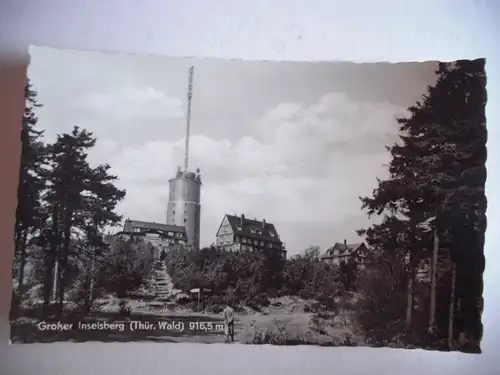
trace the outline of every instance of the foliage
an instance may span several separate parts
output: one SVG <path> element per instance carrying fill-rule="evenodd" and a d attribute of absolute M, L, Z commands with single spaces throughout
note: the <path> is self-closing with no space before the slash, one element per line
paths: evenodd
<path fill-rule="evenodd" d="M 361 198 L 363 208 L 367 209 L 369 215 L 384 215 L 382 223 L 361 231 L 371 248 L 378 253 L 370 268 L 382 276 L 378 280 L 389 285 L 397 285 L 397 289 L 388 289 L 401 294 L 415 276 L 417 268 L 431 259 L 434 244 L 439 244 L 438 254 L 441 264 L 447 256 L 457 265 L 457 297 L 461 302 L 461 316 L 469 315 L 466 324 L 459 328 L 473 334 L 477 342 L 480 337 L 478 301 L 482 293 L 482 275 L 484 264 L 483 247 L 484 241 L 486 198 L 484 193 L 486 150 L 485 104 L 486 100 L 484 60 L 439 63 L 436 84 L 429 88 L 422 101 L 409 108 L 410 117 L 399 119 L 401 134 L 400 143 L 387 148 L 393 158 L 389 165 L 390 178 L 379 182 L 371 197 Z M 360 309 L 360 318 L 366 326 L 381 331 L 385 330 L 388 321 L 397 322 L 404 319 L 403 306 L 394 306 L 406 298 L 391 298 L 385 294 L 373 290 L 377 285 L 366 281 L 363 287 L 365 310 Z M 387 303 L 391 312 L 398 312 L 399 316 L 372 314 L 383 318 L 369 320 L 369 309 L 379 310 L 385 308 Z M 407 289 L 408 303 L 418 297 L 422 300 L 428 300 L 430 291 L 421 289 L 416 293 L 425 293 L 419 296 Z M 441 297 L 449 295 L 451 286 L 442 283 L 437 285 L 437 292 Z M 406 272 L 387 273 L 388 262 Z M 445 322 L 452 307 L 438 311 Z M 411 317 L 408 312 L 415 308 L 408 304 L 407 320 L 411 323 Z M 413 326 L 414 331 L 425 327 Z"/>
<path fill-rule="evenodd" d="M 335 307 L 335 298 L 340 291 L 336 267 L 330 266 L 320 259 L 318 250 L 307 249 L 304 254 L 288 259 L 284 264 L 278 259 L 262 253 L 246 251 L 236 252 L 228 252 L 218 248 L 212 247 L 199 250 L 175 249 L 167 252 L 165 262 L 167 270 L 177 288 L 187 291 L 193 288 L 204 288 L 210 290 L 206 303 L 219 306 L 228 302 L 235 303 L 241 303 L 258 311 L 270 304 L 269 297 L 284 295 L 295 295 L 309 299 L 316 299 L 322 308 L 330 309 Z"/>
<path fill-rule="evenodd" d="M 16 220 L 14 237 L 15 239 L 16 270 L 14 272 L 18 278 L 18 286 L 17 290 L 20 297 L 22 297 L 24 290 L 24 275 L 25 267 L 29 257 L 27 249 L 40 229 L 44 218 L 40 200 L 40 194 L 44 184 L 43 177 L 41 176 L 45 153 L 44 145 L 42 141 L 43 131 L 36 130 L 36 126 L 38 119 L 34 112 L 36 108 L 41 106 L 37 100 L 38 93 L 34 90 L 33 86 L 28 82 L 25 88 L 25 100 L 26 104 L 23 119 L 21 133 L 21 158 L 18 193 L 18 204 L 16 212 Z"/>
<path fill-rule="evenodd" d="M 118 239 L 113 249 L 108 251 L 103 254 L 101 262 L 102 265 L 99 271 L 98 285 L 110 293 L 115 293 L 120 298 L 126 297 L 128 291 L 139 288 L 153 271 L 154 262 L 153 253 L 147 243 L 138 239 Z"/>
<path fill-rule="evenodd" d="M 312 344 L 311 335 L 306 333 L 302 334 L 293 334 L 288 331 L 284 325 L 276 321 L 274 321 L 272 326 L 268 328 L 263 328 L 259 329 L 255 326 L 253 326 L 251 331 L 244 340 L 244 344 L 259 344 L 282 345 L 297 345 Z"/>
<path fill-rule="evenodd" d="M 16 250 L 15 274 L 18 278 L 18 293 L 22 300 L 26 279 L 31 286 L 37 283 L 42 283 L 44 292 L 44 305 L 48 307 L 54 288 L 54 273 L 57 268 L 56 278 L 60 313 L 68 290 L 74 287 L 84 294 L 89 292 L 90 284 L 94 271 L 95 261 L 107 247 L 104 240 L 104 229 L 119 222 L 121 218 L 115 211 L 117 203 L 125 197 L 125 192 L 115 186 L 116 176 L 110 175 L 110 165 L 91 166 L 87 160 L 88 153 L 95 145 L 97 140 L 90 132 L 75 126 L 71 132 L 58 135 L 53 143 L 47 143 L 42 140 L 43 131 L 36 130 L 37 119 L 35 109 L 41 106 L 37 101 L 37 93 L 29 82 L 25 89 L 26 106 L 21 134 L 22 150 L 15 232 Z M 29 275 L 25 278 L 25 269 L 29 270 Z"/>

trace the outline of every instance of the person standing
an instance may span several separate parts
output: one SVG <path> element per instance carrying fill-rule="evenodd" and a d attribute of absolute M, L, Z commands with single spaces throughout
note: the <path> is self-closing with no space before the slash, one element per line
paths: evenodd
<path fill-rule="evenodd" d="M 225 328 L 226 338 L 226 342 L 233 342 L 234 340 L 234 309 L 228 304 L 224 310 L 223 309 Z"/>

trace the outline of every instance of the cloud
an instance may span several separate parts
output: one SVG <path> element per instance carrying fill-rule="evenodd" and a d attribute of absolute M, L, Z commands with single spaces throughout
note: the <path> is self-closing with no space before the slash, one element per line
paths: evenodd
<path fill-rule="evenodd" d="M 245 213 L 248 217 L 265 218 L 275 224 L 292 254 L 312 244 L 319 244 L 323 247 L 346 238 L 352 240 L 356 239 L 355 231 L 368 223 L 366 214 L 360 210 L 359 196 L 370 194 L 375 185 L 376 177 L 383 177 L 386 172 L 384 165 L 389 159 L 384 146 L 396 140 L 398 135 L 396 117 L 406 114 L 401 108 L 385 103 L 353 102 L 344 94 L 332 93 L 307 106 L 291 103 L 283 103 L 267 111 L 245 136 L 235 140 L 211 138 L 210 134 L 196 134 L 191 137 L 190 168 L 200 167 L 203 181 L 202 196 L 202 244 L 211 244 L 224 213 Z M 123 215 L 145 220 L 163 221 L 168 193 L 168 181 L 182 162 L 184 149 L 184 139 L 154 141 L 120 149 L 107 145 L 108 159 L 113 171 L 120 179 L 119 185 L 127 190 L 127 196 L 120 206 Z M 124 102 L 125 94 L 111 103 Z M 163 98 L 150 92 L 146 97 Z M 94 103 L 105 103 L 102 97 Z"/>
<path fill-rule="evenodd" d="M 150 87 L 137 88 L 131 87 L 124 87 L 126 88 L 113 89 L 103 92 L 94 92 L 77 99 L 72 103 L 73 107 L 86 110 L 117 121 L 129 121 L 135 119 L 148 120 L 162 118 L 171 118 L 176 119 L 184 117 L 182 102 L 179 98 L 173 97 L 169 97 L 163 92 Z"/>

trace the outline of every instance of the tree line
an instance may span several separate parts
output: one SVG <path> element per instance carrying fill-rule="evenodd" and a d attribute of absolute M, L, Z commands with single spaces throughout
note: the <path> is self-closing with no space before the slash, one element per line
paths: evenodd
<path fill-rule="evenodd" d="M 295 295 L 305 299 L 315 300 L 317 309 L 326 310 L 334 308 L 336 299 L 341 291 L 349 290 L 352 280 L 345 278 L 346 273 L 338 273 L 338 267 L 329 265 L 320 259 L 319 247 L 314 246 L 306 249 L 304 253 L 295 256 L 283 262 L 277 255 L 248 251 L 229 252 L 223 249 L 213 246 L 199 250 L 179 248 L 170 251 L 165 254 L 165 262 L 168 272 L 177 288 L 187 291 L 193 288 L 201 288 L 205 290 L 204 305 L 212 311 L 220 311 L 227 302 L 238 308 L 242 305 L 259 310 L 263 307 L 268 306 L 271 298 L 286 295 Z M 355 272 L 353 267 L 353 272 L 348 273 L 354 281 Z"/>
<path fill-rule="evenodd" d="M 91 166 L 88 160 L 88 153 L 95 145 L 97 140 L 91 132 L 76 126 L 70 132 L 57 135 L 54 142 L 44 142 L 42 130 L 37 129 L 36 108 L 40 107 L 34 87 L 28 82 L 25 89 L 26 105 L 22 123 L 21 138 L 22 147 L 15 229 L 15 260 L 13 264 L 14 282 L 12 308 L 17 308 L 25 298 L 29 288 L 36 284 L 41 285 L 44 313 L 48 312 L 49 305 L 55 305 L 60 314 L 69 293 L 77 290 L 84 293 L 83 301 L 89 302 L 92 298 L 91 291 L 100 284 L 110 286 L 119 273 L 115 272 L 126 262 L 118 254 L 111 252 L 105 237 L 106 229 L 120 222 L 122 217 L 116 213 L 116 206 L 125 196 L 125 191 L 116 187 L 117 177 L 111 174 L 109 164 Z M 130 257 L 127 262 L 137 256 L 133 249 L 122 249 Z M 27 267 L 31 271 L 28 279 L 25 274 Z"/>
<path fill-rule="evenodd" d="M 366 285 L 371 285 L 365 294 L 366 311 L 379 311 L 377 321 L 366 325 L 380 333 L 392 331 L 389 327 L 399 327 L 402 332 L 413 335 L 422 332 L 418 340 L 433 339 L 450 349 L 459 344 L 477 351 L 482 333 L 481 323 L 484 258 L 484 238 L 486 226 L 486 143 L 487 137 L 485 111 L 486 93 L 485 59 L 470 61 L 459 61 L 452 63 L 440 63 L 436 72 L 437 80 L 420 102 L 409 108 L 410 117 L 398 119 L 401 132 L 400 142 L 387 148 L 393 158 L 388 166 L 391 178 L 379 182 L 371 197 L 361 197 L 362 204 L 369 214 L 382 217 L 381 223 L 361 231 L 372 251 Z M 422 269 L 429 269 L 428 278 L 418 277 Z"/>

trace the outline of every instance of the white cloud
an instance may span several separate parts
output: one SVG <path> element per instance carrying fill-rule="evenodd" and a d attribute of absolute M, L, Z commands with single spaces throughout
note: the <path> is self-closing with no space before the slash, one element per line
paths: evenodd
<path fill-rule="evenodd" d="M 268 111 L 246 136 L 234 141 L 210 138 L 210 134 L 192 135 L 190 168 L 200 167 L 204 184 L 202 190 L 202 240 L 204 244 L 211 244 L 224 213 L 245 213 L 248 217 L 264 218 L 275 223 L 291 252 L 298 252 L 309 245 L 317 243 L 324 246 L 344 238 L 355 239 L 354 231 L 367 223 L 366 214 L 361 211 L 358 196 L 370 194 L 375 185 L 375 179 L 385 174 L 384 164 L 389 160 L 384 146 L 397 137 L 396 117 L 404 113 L 401 108 L 385 103 L 355 103 L 343 94 L 328 94 L 309 107 L 288 102 Z M 183 159 L 184 139 L 151 141 L 139 147 L 120 149 L 109 147 L 108 159 L 115 173 L 120 177 L 120 186 L 127 189 L 127 197 L 120 207 L 124 215 L 146 220 L 163 221 L 168 191 L 168 182 Z"/>
<path fill-rule="evenodd" d="M 119 121 L 129 121 L 135 118 L 140 119 L 145 121 L 153 119 L 164 118 L 180 118 L 184 117 L 182 102 L 178 97 L 169 97 L 163 92 L 150 87 L 137 88 L 131 87 L 126 88 L 114 89 L 103 92 L 94 92 L 77 99 L 73 104 L 74 107 L 87 110 L 112 119 Z"/>

